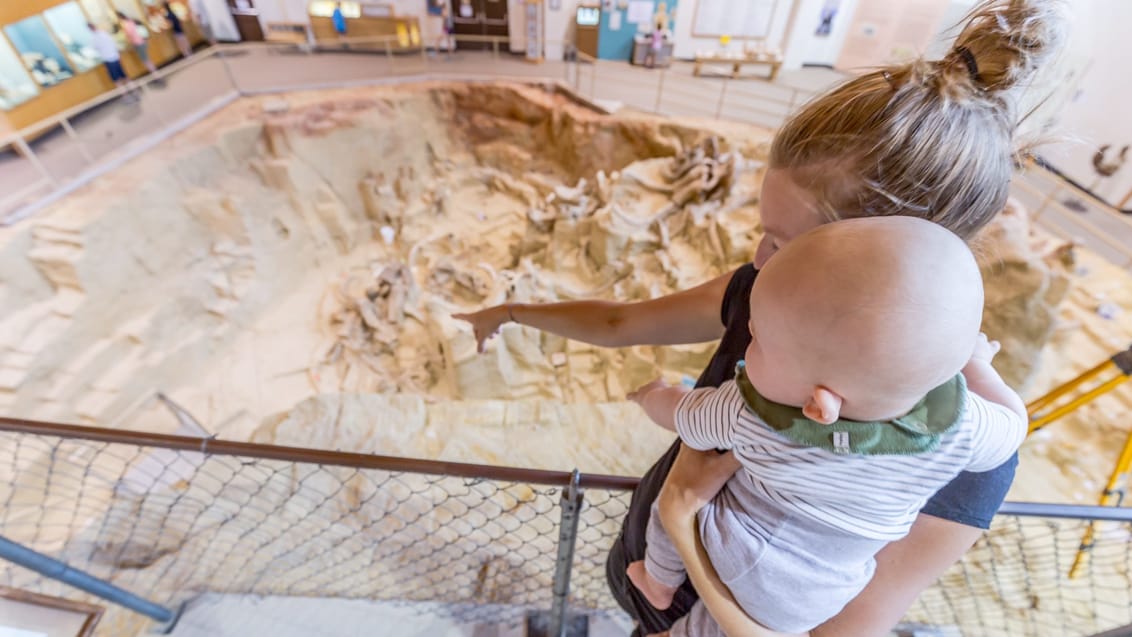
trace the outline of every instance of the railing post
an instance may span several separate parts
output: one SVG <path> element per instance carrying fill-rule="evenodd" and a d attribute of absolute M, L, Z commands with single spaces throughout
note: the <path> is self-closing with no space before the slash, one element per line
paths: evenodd
<path fill-rule="evenodd" d="M 715 119 L 719 120 L 721 117 L 722 110 L 725 100 L 726 92 L 730 81 L 730 77 L 725 77 L 722 85 L 715 115 Z"/>
<path fill-rule="evenodd" d="M 233 89 L 238 95 L 243 96 L 245 95 L 244 91 L 242 90 L 236 77 L 229 65 L 227 57 L 223 55 L 222 56 L 219 51 L 213 56 L 219 59 L 224 69 L 226 75 Z"/>
<path fill-rule="evenodd" d="M 553 599 L 550 620 L 550 629 L 547 633 L 552 637 L 566 637 L 566 625 L 571 574 L 581 507 L 584 497 L 583 490 L 579 487 L 580 473 L 575 469 L 568 487 L 562 491 L 561 506 L 561 519 L 559 527 L 558 550 L 553 585 Z"/>
<path fill-rule="evenodd" d="M 57 186 L 59 182 L 50 172 L 31 148 L 21 134 L 17 134 L 13 142 L 19 154 L 30 161 L 36 168 L 52 186 Z"/>
<path fill-rule="evenodd" d="M 0 558 L 4 559 L 34 571 L 48 578 L 61 582 L 148 617 L 162 624 L 159 631 L 167 633 L 171 631 L 178 618 L 178 613 L 165 607 L 145 599 L 87 573 L 72 568 L 64 563 L 47 556 L 0 536 Z"/>
<path fill-rule="evenodd" d="M 96 162 L 86 146 L 78 136 L 76 132 L 67 118 L 62 118 L 60 123 L 68 137 L 75 143 L 78 148 L 79 152 L 89 165 Z"/>
<path fill-rule="evenodd" d="M 1052 201 L 1062 192 L 1062 184 L 1059 182 L 1055 182 L 1054 188 L 1047 195 L 1042 202 L 1039 208 L 1033 213 L 1032 217 L 1035 219 L 1039 219 L 1042 213 L 1046 210 L 1050 203 Z"/>

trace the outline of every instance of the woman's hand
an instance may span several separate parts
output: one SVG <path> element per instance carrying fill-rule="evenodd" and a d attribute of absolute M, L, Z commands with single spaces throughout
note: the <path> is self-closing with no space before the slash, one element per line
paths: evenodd
<path fill-rule="evenodd" d="M 657 378 L 627 394 L 626 399 L 643 406 L 644 399 L 649 393 L 655 390 L 670 387 L 668 383 L 661 378 Z"/>
<path fill-rule="evenodd" d="M 491 307 L 476 312 L 452 314 L 453 318 L 465 321 L 472 325 L 477 344 L 477 352 L 481 353 L 485 352 L 485 345 L 486 341 L 497 334 L 501 326 L 511 320 L 510 305 L 505 304 Z"/>
<path fill-rule="evenodd" d="M 682 444 L 658 497 L 658 504 L 661 521 L 665 528 L 669 528 L 669 520 L 674 521 L 678 525 L 685 520 L 692 517 L 712 499 L 741 466 L 732 452 L 721 454 L 715 451 L 699 451 Z"/>

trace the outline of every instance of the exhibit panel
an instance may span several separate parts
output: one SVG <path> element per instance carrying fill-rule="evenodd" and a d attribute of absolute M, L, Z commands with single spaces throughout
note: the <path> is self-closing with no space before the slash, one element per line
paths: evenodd
<path fill-rule="evenodd" d="M 102 61 L 93 46 L 93 35 L 88 26 L 88 19 L 76 2 L 69 2 L 48 10 L 43 15 L 75 69 L 79 73 L 89 70 L 99 65 Z"/>
<path fill-rule="evenodd" d="M 25 102 L 38 94 L 38 88 L 19 58 L 15 52 L 4 38 L 0 38 L 0 110 L 8 111 L 17 105 Z"/>
<path fill-rule="evenodd" d="M 4 27 L 5 34 L 16 50 L 24 64 L 29 70 L 33 78 L 40 86 L 50 87 L 74 76 L 73 68 L 51 35 L 45 22 L 40 16 L 34 16 Z"/>

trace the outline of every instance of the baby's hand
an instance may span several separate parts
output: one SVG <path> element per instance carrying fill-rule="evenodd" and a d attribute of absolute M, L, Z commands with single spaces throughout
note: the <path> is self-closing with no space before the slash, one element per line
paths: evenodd
<path fill-rule="evenodd" d="M 644 399 L 647 394 L 655 390 L 671 386 L 661 378 L 657 378 L 642 386 L 636 390 L 630 393 L 626 396 L 627 400 L 642 404 Z"/>
<path fill-rule="evenodd" d="M 990 365 L 994 358 L 1001 348 L 1001 344 L 997 341 L 990 341 L 984 333 L 980 333 L 972 356 L 968 364 L 980 364 Z"/>

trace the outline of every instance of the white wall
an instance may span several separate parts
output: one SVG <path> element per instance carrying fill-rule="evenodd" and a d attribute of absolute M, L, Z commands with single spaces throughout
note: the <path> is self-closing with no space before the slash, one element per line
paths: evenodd
<path fill-rule="evenodd" d="M 786 40 L 787 44 L 783 49 L 783 68 L 788 69 L 796 69 L 808 64 L 833 66 L 836 62 L 846 37 L 858 0 L 841 0 L 831 33 L 826 36 L 817 36 L 816 32 L 826 0 L 798 0 L 797 16 Z"/>
<path fill-rule="evenodd" d="M 201 19 L 207 22 L 213 37 L 220 41 L 232 42 L 240 40 L 238 29 L 225 0 L 193 0 L 190 4 L 194 14 L 201 14 Z"/>
<path fill-rule="evenodd" d="M 706 50 L 718 50 L 720 46 L 718 37 L 694 37 L 692 33 L 698 0 L 679 0 L 676 9 L 675 25 L 673 30 L 674 48 L 673 55 L 678 58 L 689 59 L 694 57 L 697 51 Z M 767 40 L 769 46 L 780 47 L 782 44 L 791 7 L 795 0 L 779 0 L 777 5 Z M 729 47 L 737 50 L 743 47 L 744 40 L 733 40 Z"/>
<path fill-rule="evenodd" d="M 1088 188 L 1098 180 L 1092 166 L 1092 156 L 1100 145 L 1109 144 L 1118 148 L 1132 142 L 1132 118 L 1129 107 L 1132 102 L 1132 77 L 1129 73 L 1129 50 L 1128 27 L 1132 22 L 1132 3 L 1128 0 L 1073 0 L 1077 20 L 1062 82 L 1070 85 L 1071 90 L 1061 98 L 1064 103 L 1055 132 L 1067 136 L 1068 142 L 1039 148 L 1039 154 L 1068 176 Z M 1095 192 L 1111 204 L 1117 204 L 1132 188 L 1132 161 L 1112 177 L 1106 179 L 1096 187 Z"/>

